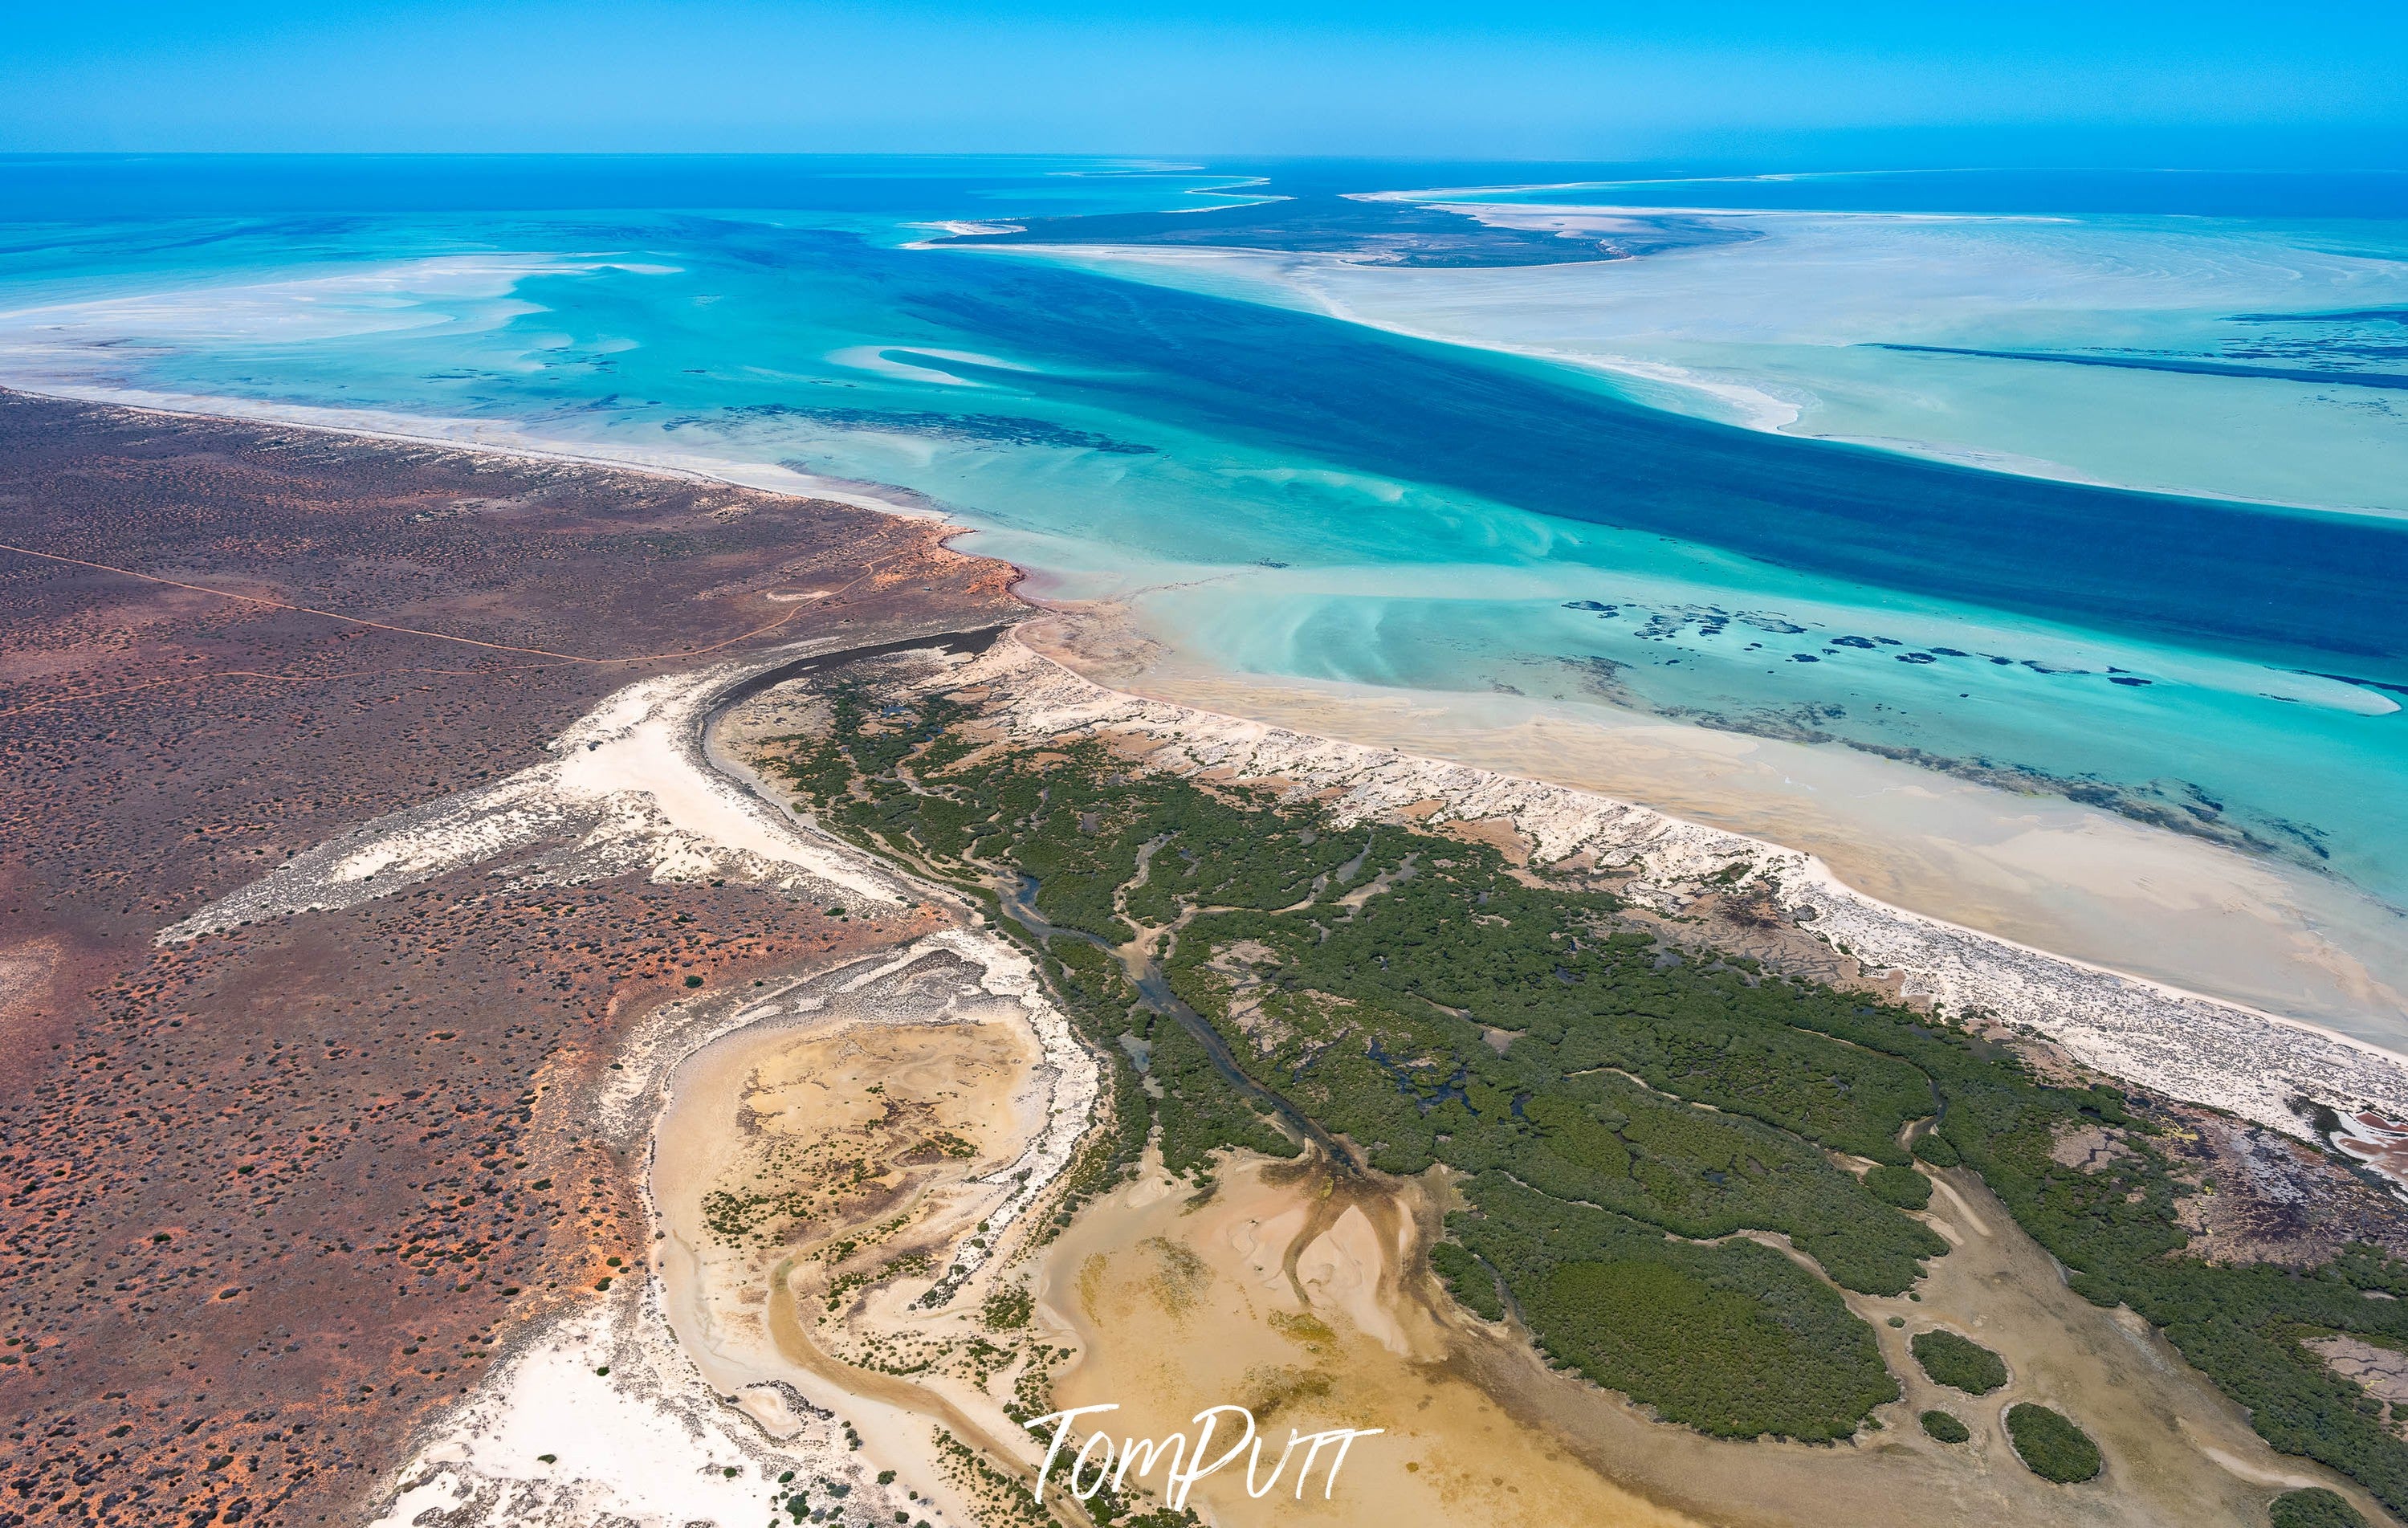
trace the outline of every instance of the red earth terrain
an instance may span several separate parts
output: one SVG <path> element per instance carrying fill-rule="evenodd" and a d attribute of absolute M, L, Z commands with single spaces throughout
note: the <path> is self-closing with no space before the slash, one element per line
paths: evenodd
<path fill-rule="evenodd" d="M 583 1129 L 577 1109 L 636 1022 L 695 978 L 713 987 L 899 942 L 937 915 L 848 921 L 764 888 L 660 884 L 638 877 L 543 887 L 462 870 L 382 900 L 159 946 L 162 928 L 362 821 L 492 779 L 543 758 L 541 745 L 621 685 L 808 636 L 880 641 L 1010 619 L 1010 567 L 948 551 L 940 525 L 697 481 L 0 394 L 0 1523 L 340 1521 L 358 1516 L 421 1426 L 464 1394 L 518 1331 L 640 1263 L 645 1232 L 631 1164 Z"/>

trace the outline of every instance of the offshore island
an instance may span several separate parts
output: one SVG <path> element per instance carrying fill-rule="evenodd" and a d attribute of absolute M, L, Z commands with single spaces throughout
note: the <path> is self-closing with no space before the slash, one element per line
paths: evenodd
<path fill-rule="evenodd" d="M 2349 1523 L 2408 1512 L 2408 1214 L 2394 1183 L 2408 1068 L 2378 1050 L 1885 907 L 1794 852 L 1598 795 L 1143 699 L 1066 666 L 1076 620 L 1013 600 L 1010 568 L 945 550 L 946 526 L 710 482 L 0 394 L 9 624 L 7 801 L 29 854 L 7 873 L 11 1307 L 0 1396 L 20 1458 L 6 1521 L 308 1521 L 1169 1524 L 1159 1477 L 1035 1497 L 1040 1416 L 1108 1403 L 1116 1437 L 1168 1437 L 1206 1406 L 1241 1404 L 1269 1434 L 1369 1428 L 1328 1499 L 1205 1478 L 1185 1506 L 1204 1521 L 1803 1522 L 1844 1491 L 1856 1521 Z"/>

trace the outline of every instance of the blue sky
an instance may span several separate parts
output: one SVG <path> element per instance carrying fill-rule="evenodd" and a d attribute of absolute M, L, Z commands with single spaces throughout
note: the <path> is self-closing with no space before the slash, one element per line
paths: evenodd
<path fill-rule="evenodd" d="M 1628 158 L 1691 156 L 1812 162 L 2197 164 L 2401 167 L 2408 157 L 2408 4 L 2054 4 L 1657 5 L 1485 3 L 528 3 L 524 0 L 23 4 L 0 12 L 0 150 L 1033 151 Z"/>

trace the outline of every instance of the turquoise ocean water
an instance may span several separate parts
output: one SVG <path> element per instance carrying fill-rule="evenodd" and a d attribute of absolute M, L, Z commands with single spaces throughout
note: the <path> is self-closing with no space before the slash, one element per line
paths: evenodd
<path fill-rule="evenodd" d="M 2408 189 L 2400 178 L 1866 177 L 1667 182 L 1513 166 L 1195 165 L 1038 160 L 0 160 L 0 382 L 476 427 L 496 436 L 865 485 L 939 508 L 980 532 L 969 546 L 1029 567 L 1039 593 L 1121 599 L 1192 660 L 1240 674 L 1532 695 L 1865 750 L 2094 802 L 2234 843 L 2408 905 Z M 1379 228 L 1256 237 L 1251 247 L 927 245 L 1022 221 L 1197 211 L 1288 193 L 1374 192 L 1479 208 L 1484 221 L 1637 249 L 1617 261 L 1364 264 Z"/>

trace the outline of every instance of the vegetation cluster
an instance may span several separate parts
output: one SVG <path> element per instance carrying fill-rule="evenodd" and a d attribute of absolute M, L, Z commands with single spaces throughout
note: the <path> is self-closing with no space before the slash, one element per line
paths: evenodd
<path fill-rule="evenodd" d="M 1955 1333 L 1941 1329 L 1916 1334 L 1909 1346 L 1918 1364 L 1933 1381 L 1975 1395 L 1986 1394 L 2005 1384 L 2008 1375 L 2004 1363 L 1995 1352 Z"/>
<path fill-rule="evenodd" d="M 2366 1520 L 2338 1493 L 2322 1488 L 2307 1488 L 2283 1493 L 2271 1506 L 2271 1528 L 2366 1528 Z"/>
<path fill-rule="evenodd" d="M 2102 1467 L 2102 1458 L 2095 1444 L 2080 1427 L 2055 1409 L 2034 1403 L 2020 1403 L 2008 1408 L 2005 1420 L 2009 1435 L 2019 1457 L 2038 1475 L 2057 1483 L 2076 1483 L 2096 1478 Z"/>
<path fill-rule="evenodd" d="M 1029 747 L 980 741 L 957 696 L 888 704 L 838 686 L 827 733 L 785 740 L 781 766 L 827 827 L 983 899 L 1002 931 L 1034 947 L 1075 1023 L 1111 1067 L 1114 1122 L 1082 1192 L 1110 1184 L 1156 1133 L 1167 1165 L 1207 1183 L 1212 1153 L 1233 1146 L 1286 1156 L 1323 1140 L 1381 1174 L 1448 1169 L 1465 1200 L 1431 1257 L 1433 1273 L 1479 1318 L 1520 1320 L 1549 1358 L 1710 1435 L 1841 1439 L 1899 1392 L 1871 1335 L 1838 1292 L 1905 1293 L 1947 1245 L 1910 1212 L 1929 1200 L 1928 1168 L 1971 1170 L 2096 1304 L 2129 1304 L 2243 1407 L 2273 1446 L 2343 1469 L 2395 1509 L 2408 1508 L 2408 1449 L 2361 1390 L 2327 1369 L 2301 1339 L 2334 1331 L 2408 1345 L 2408 1298 L 2407 1264 L 2362 1248 L 2312 1268 L 2215 1264 L 2188 1254 L 2179 1201 L 2194 1190 L 2171 1169 L 2148 1098 L 2043 1079 L 2015 1054 L 1938 1015 L 1762 969 L 1752 960 L 1674 950 L 1627 923 L 1611 894 L 1445 833 L 1330 821 L 1312 803 L 1145 769 L 1096 736 Z M 2097 1474 L 2096 1447 L 2066 1418 L 2022 1407 L 2018 1450 L 2052 1479 Z M 1994 1353 L 1928 1332 L 1914 1346 L 1933 1377 L 1979 1393 L 2005 1379 Z M 2056 1160 L 2063 1135 L 2111 1127 L 2131 1149 L 2085 1169 Z M 1764 1244 L 1784 1237 L 1829 1280 Z"/>

